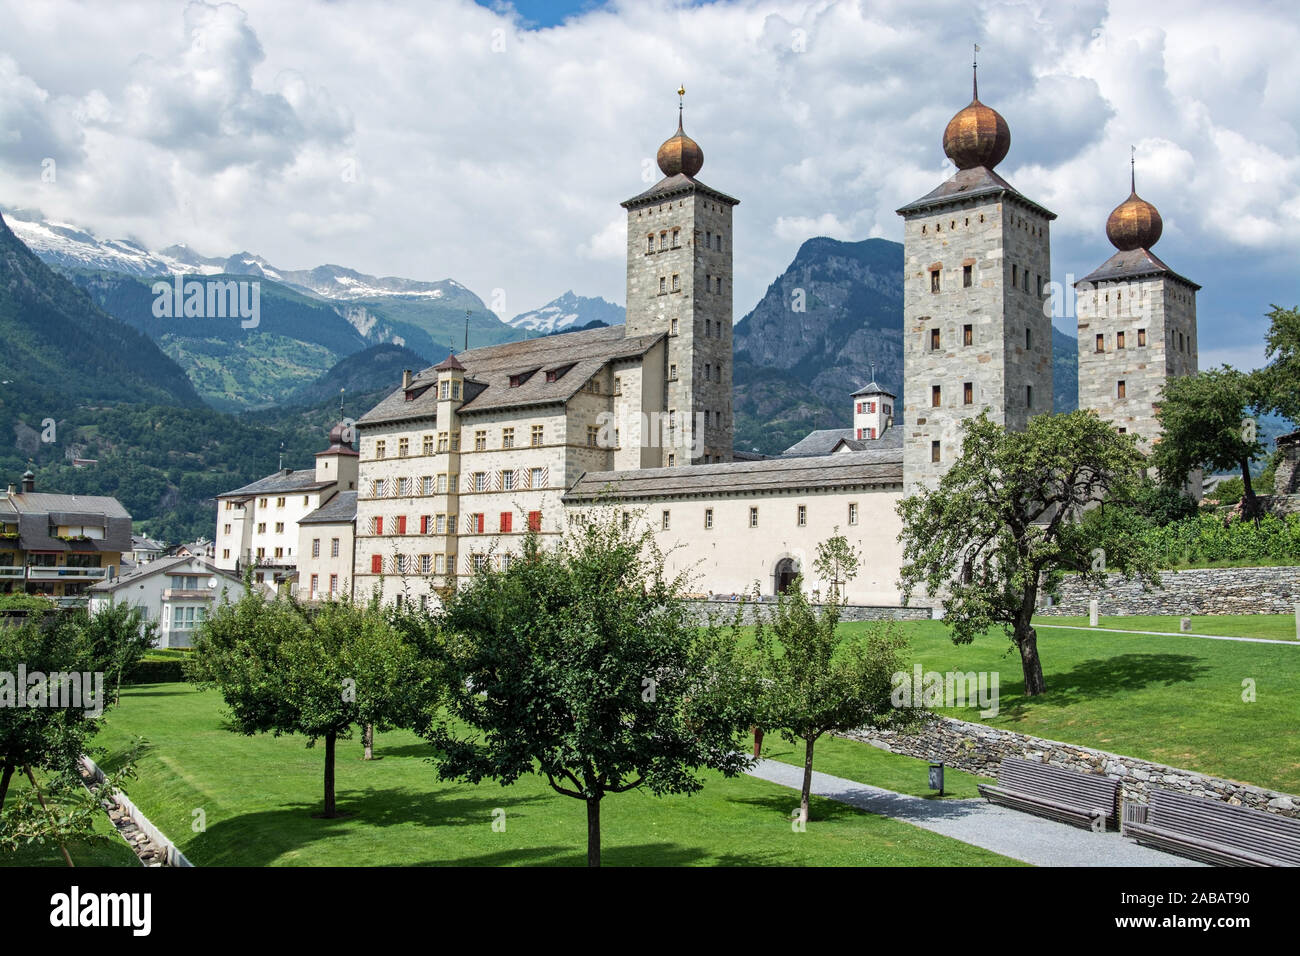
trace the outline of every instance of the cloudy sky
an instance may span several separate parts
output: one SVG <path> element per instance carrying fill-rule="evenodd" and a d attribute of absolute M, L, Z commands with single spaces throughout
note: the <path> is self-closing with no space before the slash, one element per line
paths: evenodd
<path fill-rule="evenodd" d="M 337 263 L 375 274 L 459 280 L 486 300 L 502 289 L 507 316 L 538 306 L 566 290 L 625 301 L 623 200 L 647 187 L 657 146 L 675 130 L 678 83 L 687 88 L 687 128 L 706 151 L 701 180 L 740 199 L 735 221 L 736 319 L 750 309 L 807 237 L 902 239 L 896 209 L 949 177 L 940 137 L 948 118 L 969 101 L 971 44 L 980 43 L 981 98 L 1007 117 L 1014 145 L 999 170 L 1021 191 L 1060 215 L 1053 228 L 1053 278 L 1084 275 L 1108 257 L 1104 218 L 1127 195 L 1129 146 L 1137 146 L 1139 192 L 1161 209 L 1166 231 L 1155 251 L 1173 268 L 1199 282 L 1202 365 L 1259 363 L 1267 307 L 1300 303 L 1300 15 L 1293 2 L 1093 2 L 831 2 L 617 0 L 546 3 L 243 0 L 239 3 L 0 1 L 0 202 L 157 248 L 181 241 L 210 256 L 251 249 L 283 269 Z M 49 158 L 56 162 L 55 182 L 41 181 Z"/>

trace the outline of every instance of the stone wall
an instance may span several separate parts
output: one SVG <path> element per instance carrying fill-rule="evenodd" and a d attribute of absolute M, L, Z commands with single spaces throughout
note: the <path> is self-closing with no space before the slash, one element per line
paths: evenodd
<path fill-rule="evenodd" d="M 930 607 L 914 606 L 905 607 L 893 606 L 848 604 L 843 609 L 840 621 L 849 622 L 880 620 L 931 620 Z M 695 600 L 690 603 L 697 613 L 697 620 L 704 621 L 711 614 L 723 622 L 729 622 L 741 603 L 727 600 Z M 758 604 L 745 602 L 742 612 L 743 623 L 752 623 L 755 613 L 769 613 L 776 605 L 775 597 Z M 814 604 L 818 610 L 823 610 L 826 605 Z"/>
<path fill-rule="evenodd" d="M 1085 586 L 1078 577 L 1067 577 L 1059 587 L 1056 600 L 1039 608 L 1038 613 L 1045 615 L 1077 616 L 1089 614 L 1089 600 L 1098 599 L 1100 615 L 1179 615 L 1292 613 L 1300 597 L 1300 567 L 1265 567 L 1261 568 L 1216 568 L 1161 572 L 1162 587 L 1150 590 L 1137 580 L 1127 580 L 1120 574 L 1110 574 L 1105 588 L 1095 589 Z"/>
<path fill-rule="evenodd" d="M 846 735 L 898 753 L 929 760 L 942 760 L 947 766 L 993 778 L 1003 757 L 1017 757 L 1121 780 L 1121 799 L 1144 804 L 1151 789 L 1165 789 L 1300 819 L 1300 797 L 1194 772 L 1077 745 L 1035 737 L 950 718 L 935 718 L 917 733 L 868 730 Z"/>

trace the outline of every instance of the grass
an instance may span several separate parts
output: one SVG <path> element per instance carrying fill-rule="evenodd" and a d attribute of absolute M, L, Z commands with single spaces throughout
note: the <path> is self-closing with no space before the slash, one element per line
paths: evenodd
<path fill-rule="evenodd" d="M 1203 615 L 1191 616 L 1191 632 L 1199 634 L 1262 638 L 1296 641 L 1296 620 L 1294 614 L 1258 614 L 1254 615 Z M 1176 615 L 1135 615 L 1131 616 L 1099 616 L 1099 626 L 1103 628 L 1172 632 L 1179 633 L 1181 616 Z M 1088 616 L 1072 617 L 1045 616 L 1034 620 L 1036 628 L 1048 628 L 1052 625 L 1088 626 Z"/>
<path fill-rule="evenodd" d="M 94 832 L 107 838 L 101 841 L 70 843 L 67 848 L 75 867 L 140 866 L 139 860 L 118 833 L 106 813 L 97 818 Z M 59 845 L 52 844 L 23 846 L 13 853 L 0 852 L 0 866 L 39 867 L 67 867 Z M 7 808 L 17 798 L 19 793 L 28 791 L 31 787 L 24 774 L 15 773 L 6 801 Z M 42 783 L 42 773 L 36 770 L 37 781 Z"/>
<path fill-rule="evenodd" d="M 359 740 L 340 743 L 336 788 L 343 819 L 321 820 L 311 816 L 320 809 L 323 747 L 308 749 L 301 737 L 242 736 L 224 728 L 220 695 L 179 683 L 128 687 L 97 742 L 124 751 L 134 735 L 149 741 L 137 760 L 138 779 L 129 785 L 132 798 L 196 865 L 585 865 L 585 807 L 580 801 L 554 794 L 540 777 L 527 777 L 507 787 L 440 782 L 428 760 L 432 752 L 426 743 L 406 732 L 379 734 L 376 743 L 377 761 L 361 761 Z M 799 800 L 795 791 L 749 777 L 729 779 L 709 773 L 701 793 L 658 798 L 639 791 L 608 797 L 602 808 L 603 861 L 608 865 L 943 865 L 966 866 L 1013 865 L 1017 862 L 897 821 L 817 798 L 806 833 L 793 833 L 788 816 Z M 195 810 L 203 810 L 206 831 L 194 833 Z M 494 819 L 504 820 L 504 833 L 493 829 Z"/>
<path fill-rule="evenodd" d="M 983 719 L 974 708 L 945 710 L 941 713 L 1023 733 L 1080 744 L 1292 793 L 1300 792 L 1300 648 L 1278 644 L 1237 643 L 1178 636 L 1129 635 L 1097 631 L 1039 630 L 1038 647 L 1048 692 L 1032 699 L 1024 695 L 1020 658 L 1007 637 L 999 632 L 987 633 L 968 645 L 953 645 L 941 620 L 897 624 L 910 637 L 912 658 L 928 671 L 999 672 L 1000 708 L 998 715 Z M 844 632 L 860 631 L 870 624 L 842 624 Z M 1249 682 L 1253 682 L 1255 701 L 1242 700 Z"/>
<path fill-rule="evenodd" d="M 904 755 L 891 753 L 859 741 L 824 735 L 814 745 L 814 770 L 820 772 L 906 794 L 932 799 L 978 798 L 977 784 L 995 781 L 948 767 L 944 771 L 944 796 L 940 798 L 937 792 L 928 788 L 928 762 Z M 806 749 L 803 743 L 791 744 L 776 734 L 766 734 L 761 756 L 803 768 Z"/>

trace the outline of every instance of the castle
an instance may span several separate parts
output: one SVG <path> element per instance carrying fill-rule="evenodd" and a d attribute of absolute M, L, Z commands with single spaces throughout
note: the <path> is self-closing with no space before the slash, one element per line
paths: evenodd
<path fill-rule="evenodd" d="M 358 457 L 338 428 L 315 471 L 279 473 L 221 497 L 216 546 L 217 564 L 276 565 L 255 528 L 286 524 L 265 513 L 271 501 L 300 496 L 311 512 L 295 516 L 296 544 L 287 545 L 300 596 L 309 599 L 340 593 L 426 603 L 454 579 L 471 575 L 486 562 L 507 567 L 526 532 L 559 536 L 575 513 L 614 500 L 644 515 L 667 555 L 668 571 L 690 571 L 700 593 L 778 592 L 802 572 L 811 591 L 829 586 L 812 573 L 816 545 L 838 530 L 863 552 L 863 568 L 845 594 L 855 604 L 898 606 L 899 499 L 922 485 L 933 486 L 958 454 L 961 421 L 985 410 L 1008 428 L 1023 428 L 1031 416 L 1052 412 L 1050 225 L 1056 215 L 1019 192 L 995 171 L 1012 145 L 1006 120 L 980 100 L 973 80 L 973 100 L 947 124 L 942 146 L 957 170 L 948 181 L 897 211 L 904 221 L 904 402 L 873 382 L 853 395 L 853 428 L 816 432 L 775 458 L 736 455 L 732 439 L 732 197 L 700 181 L 704 150 L 679 125 L 657 154 L 662 180 L 622 204 L 627 214 L 627 324 L 462 351 L 425 370 L 405 372 L 399 387 L 356 422 Z M 1161 233 L 1159 213 L 1133 191 L 1106 223 L 1117 254 L 1077 284 L 1080 404 L 1149 443 L 1158 437 L 1153 405 L 1167 377 L 1196 373 L 1195 284 L 1173 272 L 1149 251 Z"/>

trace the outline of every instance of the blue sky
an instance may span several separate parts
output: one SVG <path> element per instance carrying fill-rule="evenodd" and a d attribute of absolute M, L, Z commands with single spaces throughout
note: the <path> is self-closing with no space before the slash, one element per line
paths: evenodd
<path fill-rule="evenodd" d="M 0 202 L 157 248 L 181 241 L 210 256 L 248 249 L 287 269 L 335 262 L 374 274 L 458 280 L 508 316 L 538 307 L 566 290 L 625 301 L 625 221 L 618 202 L 647 188 L 656 148 L 676 127 L 677 85 L 687 86 L 686 128 L 705 149 L 701 180 L 742 200 L 735 217 L 736 319 L 750 310 L 808 237 L 902 239 L 897 207 L 927 192 L 953 172 L 940 147 L 944 125 L 969 99 L 971 43 L 980 42 L 980 97 L 1007 117 L 1014 142 L 998 171 L 1026 195 L 1059 214 L 1052 230 L 1053 280 L 1083 276 L 1109 257 L 1105 217 L 1128 193 L 1129 147 L 1137 146 L 1139 192 L 1162 211 L 1166 232 L 1154 252 L 1200 284 L 1201 365 L 1260 363 L 1268 306 L 1300 304 L 1300 13 L 1292 2 L 1261 0 L 1224 5 L 1194 0 L 979 1 L 721 0 L 705 4 L 650 0 L 498 6 L 465 0 L 426 3 L 395 0 L 244 0 L 228 3 L 123 0 L 110 8 L 77 0 L 0 0 Z M 57 182 L 42 179 L 45 160 L 57 160 Z"/>

